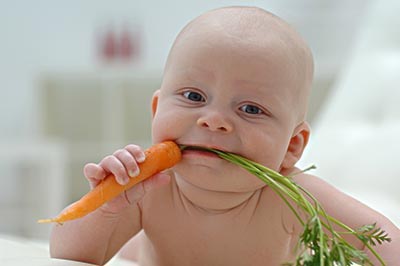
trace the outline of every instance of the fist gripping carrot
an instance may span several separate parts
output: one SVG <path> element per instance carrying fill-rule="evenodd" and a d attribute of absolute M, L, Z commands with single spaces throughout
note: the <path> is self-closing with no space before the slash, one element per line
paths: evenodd
<path fill-rule="evenodd" d="M 57 217 L 53 219 L 39 220 L 40 223 L 52 222 L 56 222 L 60 223 L 79 218 L 86 215 L 105 204 L 109 212 L 117 212 L 127 205 L 140 199 L 143 195 L 144 191 L 169 182 L 169 176 L 159 172 L 171 167 L 180 161 L 181 157 L 181 153 L 179 148 L 173 141 L 167 141 L 155 145 L 143 152 L 139 146 L 133 145 L 129 145 L 124 148 L 117 151 L 112 155 L 106 157 L 98 164 L 91 163 L 86 165 L 84 169 L 84 174 L 89 181 L 92 190 L 78 201 L 65 210 Z M 142 186 L 130 190 L 134 185 L 154 175 L 152 179 L 144 182 Z"/>

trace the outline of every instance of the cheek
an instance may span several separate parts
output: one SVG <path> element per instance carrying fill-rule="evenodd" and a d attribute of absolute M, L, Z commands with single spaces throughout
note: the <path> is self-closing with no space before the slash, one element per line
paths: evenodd
<path fill-rule="evenodd" d="M 165 110 L 159 109 L 153 118 L 152 123 L 152 139 L 153 143 L 156 143 L 167 140 L 174 140 L 179 136 L 181 129 L 180 131 L 179 123 L 181 120 L 176 114 L 176 112 L 167 111 Z"/>
<path fill-rule="evenodd" d="M 288 142 L 285 136 L 271 132 L 263 131 L 258 132 L 253 132 L 251 137 L 245 138 L 249 141 L 243 145 L 249 148 L 248 158 L 272 169 L 276 171 L 279 171 L 287 150 L 287 144 Z"/>
<path fill-rule="evenodd" d="M 163 141 L 164 140 L 168 139 L 172 139 L 171 136 L 168 136 L 174 131 L 169 128 L 168 129 L 167 123 L 163 122 L 162 116 L 161 118 L 160 115 L 157 115 L 153 118 L 152 123 L 152 139 L 153 143 L 158 143 Z"/>

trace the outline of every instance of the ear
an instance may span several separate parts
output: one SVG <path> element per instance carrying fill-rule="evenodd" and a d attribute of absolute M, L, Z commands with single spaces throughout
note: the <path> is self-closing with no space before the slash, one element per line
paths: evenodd
<path fill-rule="evenodd" d="M 152 117 L 154 117 L 156 113 L 157 109 L 159 96 L 160 90 L 156 90 L 158 91 L 155 91 L 153 95 L 151 104 L 152 112 Z"/>
<path fill-rule="evenodd" d="M 294 167 L 294 166 L 301 157 L 306 146 L 308 142 L 310 134 L 310 128 L 308 123 L 304 121 L 296 127 L 292 136 L 290 140 L 286 154 L 282 163 L 281 166 L 282 169 L 288 169 Z"/>

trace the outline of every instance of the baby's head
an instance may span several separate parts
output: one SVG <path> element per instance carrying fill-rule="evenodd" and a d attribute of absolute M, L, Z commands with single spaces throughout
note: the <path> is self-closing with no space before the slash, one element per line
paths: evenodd
<path fill-rule="evenodd" d="M 268 63 L 258 69 L 259 75 L 255 81 L 263 81 L 279 82 L 284 79 L 289 83 L 283 84 L 293 96 L 294 103 L 288 107 L 298 115 L 298 120 L 304 119 L 306 114 L 310 89 L 313 77 L 313 61 L 311 52 L 308 46 L 299 34 L 287 23 L 280 18 L 262 9 L 254 7 L 226 7 L 210 11 L 196 18 L 187 24 L 178 35 L 171 49 L 165 68 L 165 74 L 168 74 L 169 67 L 175 63 L 175 57 L 182 59 L 185 55 L 182 50 L 182 46 L 186 46 L 186 49 L 197 49 L 198 42 L 207 42 L 203 45 L 219 45 L 224 50 L 226 49 L 232 53 L 241 54 L 243 59 L 253 60 L 254 57 L 264 57 Z M 247 68 L 247 64 L 252 62 L 243 61 L 238 65 L 232 66 L 238 71 Z M 217 60 L 212 54 L 208 54 L 206 59 Z M 274 81 L 270 77 L 275 77 Z"/>
<path fill-rule="evenodd" d="M 196 144 L 210 146 L 238 153 L 280 171 L 293 167 L 301 155 L 308 139 L 309 131 L 305 118 L 313 73 L 313 62 L 311 53 L 305 42 L 286 22 L 262 9 L 250 7 L 228 7 L 210 11 L 191 21 L 178 35 L 172 47 L 166 63 L 161 89 L 155 93 L 153 101 L 153 142 L 171 139 L 183 144 Z M 244 190 L 247 184 L 241 184 Z"/>

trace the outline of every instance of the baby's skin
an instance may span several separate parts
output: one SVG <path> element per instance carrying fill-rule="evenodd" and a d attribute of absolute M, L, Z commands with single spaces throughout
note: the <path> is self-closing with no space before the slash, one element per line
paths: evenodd
<path fill-rule="evenodd" d="M 256 8 L 231 7 L 214 10 L 200 16 L 188 24 L 177 37 L 167 60 L 161 88 L 155 92 L 152 101 L 152 136 L 154 144 L 170 139 L 179 144 L 210 147 L 239 154 L 286 175 L 300 172 L 295 166 L 308 142 L 310 130 L 305 118 L 313 71 L 312 56 L 305 42 L 288 24 L 270 13 Z M 125 257 L 132 257 L 140 266 L 161 265 L 278 265 L 295 259 L 297 241 L 302 228 L 297 219 L 277 194 L 256 177 L 242 169 L 210 153 L 191 150 L 184 150 L 181 162 L 171 169 L 155 176 L 133 188 L 86 217 L 54 227 L 51 239 L 51 253 L 53 257 L 74 259 L 103 265 L 125 245 L 122 251 Z M 392 236 L 393 241 L 376 248 L 389 265 L 396 265 L 395 256 L 400 248 L 399 231 L 387 218 L 333 187 L 318 177 L 303 173 L 295 176 L 294 180 L 314 195 L 329 214 L 354 228 L 375 222 Z M 130 145 L 104 158 L 99 164 L 92 163 L 85 166 L 84 173 L 93 187 L 109 173 L 113 173 L 121 185 L 137 175 L 139 163 L 144 160 L 142 147 Z M 365 248 L 358 240 L 345 235 L 348 241 L 360 249 Z"/>

